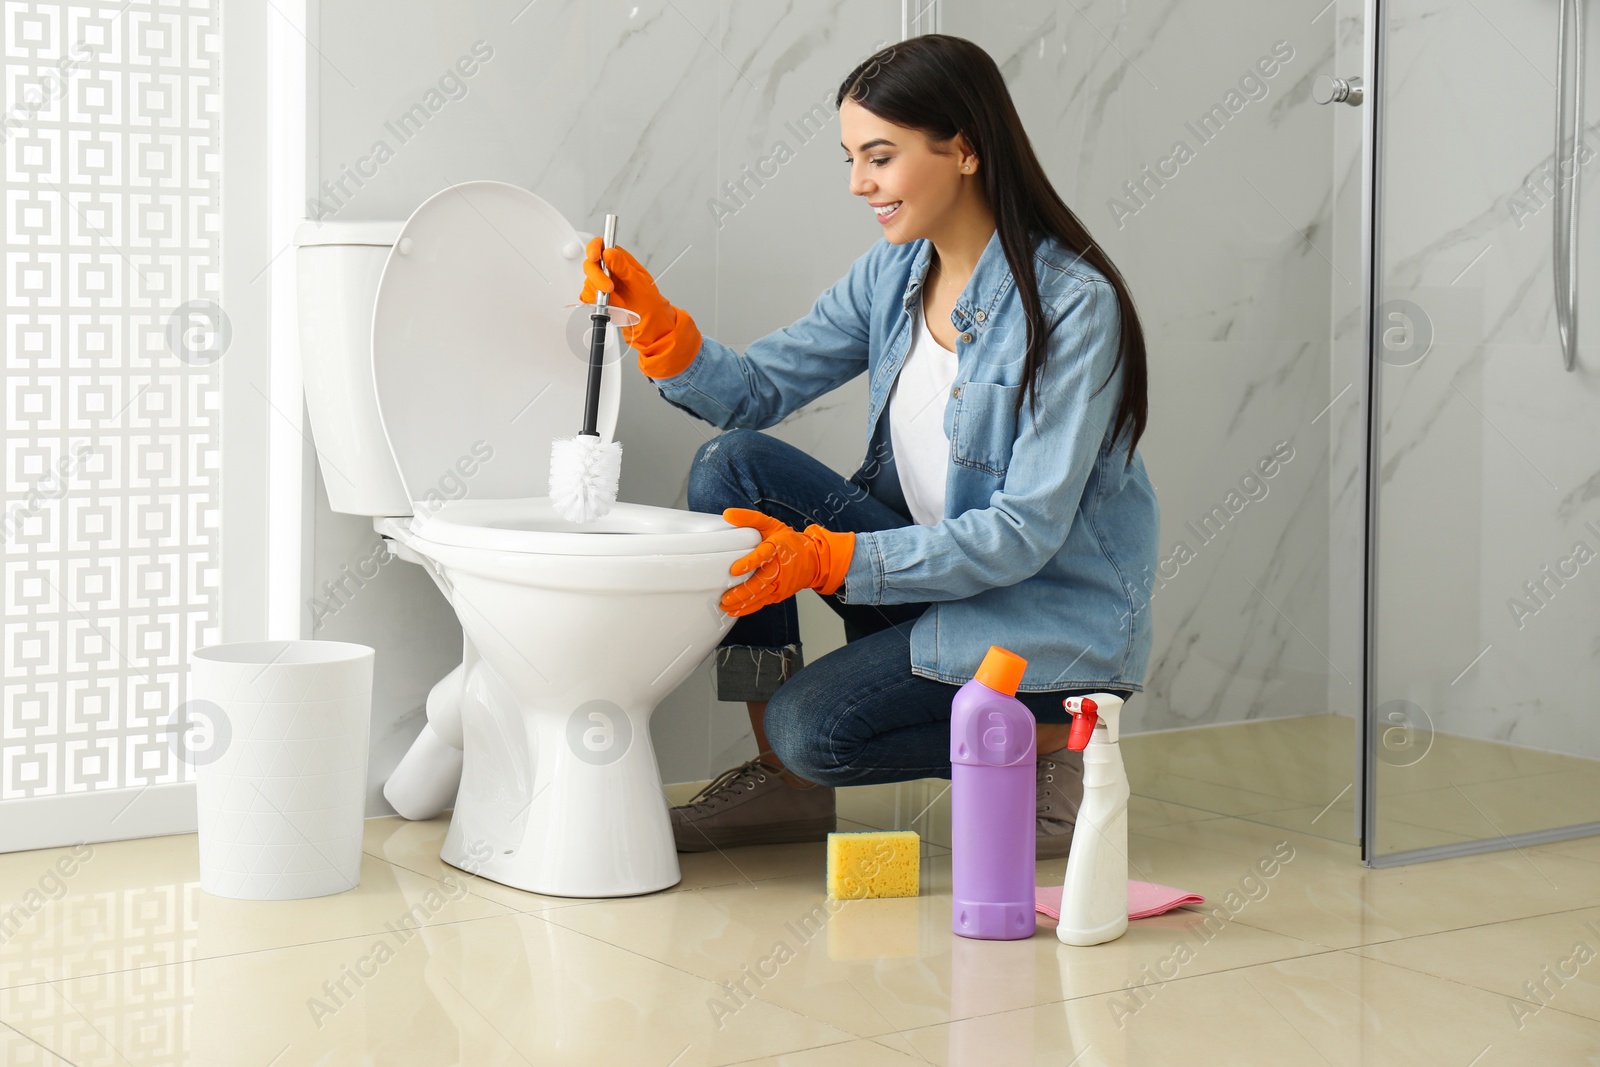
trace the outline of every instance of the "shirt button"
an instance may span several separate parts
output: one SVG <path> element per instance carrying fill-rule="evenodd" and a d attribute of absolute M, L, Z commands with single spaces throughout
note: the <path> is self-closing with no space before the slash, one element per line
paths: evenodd
<path fill-rule="evenodd" d="M 981 309 L 976 311 L 974 316 L 977 322 L 984 322 L 986 319 L 986 312 Z"/>
<path fill-rule="evenodd" d="M 966 343 L 971 343 L 973 339 L 973 335 L 969 332 L 962 332 L 960 339 Z"/>
<path fill-rule="evenodd" d="M 960 386 L 953 387 L 951 393 L 952 397 L 959 397 L 960 391 Z"/>

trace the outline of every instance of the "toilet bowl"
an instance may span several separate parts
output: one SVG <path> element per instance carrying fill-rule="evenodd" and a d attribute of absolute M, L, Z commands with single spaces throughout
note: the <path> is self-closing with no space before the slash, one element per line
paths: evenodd
<path fill-rule="evenodd" d="M 397 556 L 424 567 L 457 614 L 463 630 L 463 662 L 436 685 L 427 702 L 428 723 L 385 786 L 385 796 L 405 817 L 430 819 L 455 800 L 440 858 L 479 876 L 541 894 L 580 897 L 631 896 L 667 888 L 681 879 L 668 811 L 649 734 L 655 706 L 699 665 L 736 620 L 719 609 L 732 563 L 760 542 L 759 534 L 710 515 L 620 501 L 601 521 L 579 525 L 558 516 L 546 494 L 551 439 L 577 432 L 584 397 L 587 343 L 572 338 L 584 237 L 531 192 L 494 181 L 453 186 L 426 201 L 406 222 L 305 223 L 298 234 L 301 358 L 311 427 L 332 510 L 369 517 Z M 621 341 L 611 329 L 600 405 L 601 438 L 611 439 L 620 402 Z"/>

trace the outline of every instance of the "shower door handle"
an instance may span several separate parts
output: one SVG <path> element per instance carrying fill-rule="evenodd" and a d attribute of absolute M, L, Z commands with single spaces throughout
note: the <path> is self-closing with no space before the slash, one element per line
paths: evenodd
<path fill-rule="evenodd" d="M 1583 15 L 1586 0 L 1559 0 L 1558 33 L 1556 130 L 1554 156 L 1556 175 L 1556 189 L 1552 244 L 1555 309 L 1564 366 L 1570 373 L 1575 367 L 1578 331 L 1578 254 L 1577 241 L 1580 183 L 1579 152 L 1583 127 L 1583 103 L 1585 60 Z M 1573 24 L 1573 115 L 1571 125 L 1571 154 L 1569 159 L 1563 159 L 1567 128 L 1567 20 L 1570 7 Z M 1569 164 L 1566 175 L 1562 173 L 1563 162 Z"/>
<path fill-rule="evenodd" d="M 1314 81 L 1312 89 L 1312 99 L 1318 104 L 1325 104 L 1342 102 L 1354 106 L 1361 106 L 1364 94 L 1362 78 L 1358 76 L 1348 79 L 1337 78 L 1324 74 L 1318 76 Z"/>

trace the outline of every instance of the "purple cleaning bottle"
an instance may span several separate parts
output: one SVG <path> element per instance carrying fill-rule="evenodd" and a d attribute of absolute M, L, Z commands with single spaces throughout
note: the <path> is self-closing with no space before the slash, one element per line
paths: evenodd
<path fill-rule="evenodd" d="M 1029 938 L 1035 931 L 1036 767 L 1036 723 L 1031 711 L 1014 696 L 1027 660 L 999 646 L 990 647 L 974 678 L 960 688 L 953 700 L 951 724 L 952 802 L 952 930 L 967 938 L 999 940 Z"/>

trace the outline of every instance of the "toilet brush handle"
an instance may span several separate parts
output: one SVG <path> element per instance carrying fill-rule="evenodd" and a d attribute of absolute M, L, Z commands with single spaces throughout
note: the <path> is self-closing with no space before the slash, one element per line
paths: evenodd
<path fill-rule="evenodd" d="M 615 245 L 616 226 L 618 217 L 613 214 L 607 214 L 605 218 L 603 232 L 602 249 L 610 248 Z M 597 295 L 596 307 L 603 310 L 608 308 L 610 293 L 600 291 Z M 602 256 L 600 263 L 600 269 L 609 277 L 611 273 Z"/>
<path fill-rule="evenodd" d="M 590 348 L 585 408 L 582 435 L 598 437 L 597 426 L 599 399 L 603 369 L 605 343 L 610 319 L 608 311 L 609 293 L 599 292 L 597 296 L 595 313 L 591 317 Z M 605 218 L 602 249 L 612 247 L 615 243 L 617 216 L 609 213 Z M 610 276 L 602 255 L 601 269 Z"/>

